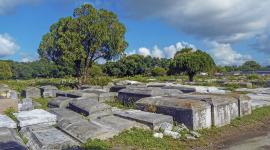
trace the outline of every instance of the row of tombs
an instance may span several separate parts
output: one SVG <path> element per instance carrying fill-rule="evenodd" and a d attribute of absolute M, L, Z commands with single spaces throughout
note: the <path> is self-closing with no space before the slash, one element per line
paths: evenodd
<path fill-rule="evenodd" d="M 108 139 L 128 129 L 135 128 L 151 129 L 156 131 L 168 124 L 173 125 L 174 121 L 178 123 L 182 123 L 191 130 L 196 130 L 206 128 L 213 126 L 222 126 L 230 123 L 234 119 L 246 115 L 251 114 L 253 98 L 246 95 L 234 94 L 223 90 L 207 87 L 188 87 L 180 85 L 154 84 L 146 85 L 114 85 L 109 87 L 89 86 L 83 86 L 80 90 L 62 91 L 53 86 L 44 86 L 39 88 L 33 87 L 29 87 L 22 92 L 24 98 L 18 105 L 18 112 L 14 114 L 16 118 L 16 123 L 5 115 L 0 115 L 0 147 L 23 149 L 29 148 L 33 150 L 52 149 L 67 149 L 65 148 L 79 149 L 80 143 L 86 143 L 88 139 Z M 48 97 L 51 99 L 48 104 L 49 109 L 47 111 L 40 109 L 34 109 L 31 99 L 41 98 L 39 97 Z M 134 105 L 137 110 L 132 109 L 124 110 L 109 106 L 105 103 L 116 99 L 127 106 Z M 164 133 L 179 139 L 179 135 L 166 126 L 165 130 L 171 130 Z M 0 101 L 9 99 L 14 102 L 16 98 L 11 99 L 10 94 L 5 94 Z M 20 137 L 28 141 L 24 143 L 14 131 L 18 127 Z"/>

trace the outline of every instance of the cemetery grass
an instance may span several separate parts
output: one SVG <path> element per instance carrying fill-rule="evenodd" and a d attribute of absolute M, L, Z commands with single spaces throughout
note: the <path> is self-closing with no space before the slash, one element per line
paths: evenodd
<path fill-rule="evenodd" d="M 219 128 L 215 127 L 198 131 L 202 136 L 196 140 L 188 140 L 184 138 L 178 139 L 176 140 L 166 136 L 161 139 L 153 137 L 153 132 L 148 130 L 138 129 L 134 128 L 128 131 L 126 131 L 115 137 L 109 140 L 104 141 L 96 140 L 89 140 L 86 144 L 82 145 L 85 150 L 93 150 L 122 149 L 134 149 L 149 150 L 156 149 L 167 150 L 202 149 L 218 149 L 225 148 L 236 141 L 240 141 L 245 139 L 251 137 L 265 133 L 266 131 L 270 131 L 269 122 L 270 124 L 270 106 L 254 110 L 252 114 L 233 120 L 230 125 L 227 125 Z"/>

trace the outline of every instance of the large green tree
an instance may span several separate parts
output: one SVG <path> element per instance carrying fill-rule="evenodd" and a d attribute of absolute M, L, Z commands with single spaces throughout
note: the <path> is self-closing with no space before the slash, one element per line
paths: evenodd
<path fill-rule="evenodd" d="M 261 67 L 262 66 L 255 61 L 246 61 L 241 67 L 240 65 L 240 69 L 244 71 L 255 71 L 260 69 Z"/>
<path fill-rule="evenodd" d="M 43 58 L 53 61 L 57 64 L 63 66 L 73 66 L 76 71 L 76 77 L 84 79 L 81 81 L 85 81 L 90 73 L 89 72 L 95 61 L 101 58 L 108 60 L 112 59 L 116 57 L 120 54 L 123 54 L 128 44 L 125 40 L 125 34 L 126 30 L 124 25 L 119 22 L 117 15 L 109 11 L 103 9 L 97 10 L 91 4 L 86 4 L 74 10 L 73 17 L 61 18 L 57 23 L 53 24 L 50 28 L 50 32 L 45 35 L 44 36 L 38 50 L 39 55 Z"/>
<path fill-rule="evenodd" d="M 174 73 L 175 74 L 183 72 L 187 73 L 187 74 L 189 77 L 189 81 L 193 81 L 194 76 L 198 73 L 201 72 L 209 72 L 213 71 L 214 68 L 215 70 L 215 63 L 214 61 L 209 54 L 200 50 L 196 50 L 196 51 L 189 48 L 184 48 L 179 52 L 175 54 L 174 58 L 171 63 L 170 68 L 170 73 Z"/>
<path fill-rule="evenodd" d="M 12 73 L 10 65 L 8 62 L 0 61 L 0 77 L 1 81 L 2 79 L 6 80 L 4 79 L 10 79 L 12 77 Z"/>

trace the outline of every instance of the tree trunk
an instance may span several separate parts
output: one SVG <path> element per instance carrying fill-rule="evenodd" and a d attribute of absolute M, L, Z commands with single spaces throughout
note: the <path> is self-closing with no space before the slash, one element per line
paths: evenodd
<path fill-rule="evenodd" d="M 188 73 L 190 83 L 191 82 L 195 81 L 194 80 L 195 73 Z"/>
<path fill-rule="evenodd" d="M 83 75 L 83 83 L 87 83 L 87 82 L 89 75 L 89 71 L 92 67 L 93 66 L 93 62 L 91 60 L 89 63 L 85 65 L 85 67 Z"/>
<path fill-rule="evenodd" d="M 80 60 L 76 60 L 75 63 L 75 65 L 76 77 L 79 83 L 80 86 L 82 84 L 81 75 L 81 68 L 80 70 L 81 66 L 81 61 Z"/>

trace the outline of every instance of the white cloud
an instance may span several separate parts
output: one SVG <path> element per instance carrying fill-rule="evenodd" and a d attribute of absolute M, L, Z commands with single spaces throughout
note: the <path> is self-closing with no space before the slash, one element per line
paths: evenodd
<path fill-rule="evenodd" d="M 127 55 L 138 54 L 145 56 L 150 56 L 160 58 L 173 58 L 175 53 L 180 50 L 184 48 L 189 47 L 195 49 L 197 48 L 193 45 L 186 42 L 178 42 L 174 45 L 172 45 L 162 48 L 164 49 L 160 49 L 156 44 L 153 48 L 154 49 L 150 49 L 143 47 L 139 48 L 138 50 L 134 50 L 127 53 Z"/>
<path fill-rule="evenodd" d="M 215 42 L 208 42 L 209 46 L 213 48 L 210 51 L 211 54 L 215 61 L 218 65 L 240 65 L 244 63 L 246 61 L 251 60 L 251 56 L 249 55 L 243 55 L 239 53 L 234 50 L 233 49 L 230 44 L 223 44 Z"/>
<path fill-rule="evenodd" d="M 31 3 L 35 3 L 41 0 L 0 0 L 0 15 L 4 15 L 4 14 L 12 12 L 15 8 L 23 4 Z"/>
<path fill-rule="evenodd" d="M 144 47 L 140 48 L 139 47 L 138 54 L 145 56 L 151 55 L 150 50 Z"/>
<path fill-rule="evenodd" d="M 164 20 L 164 22 L 168 23 L 180 31 L 205 39 L 212 41 L 217 41 L 221 43 L 233 42 L 253 37 L 257 34 L 261 33 L 270 26 L 270 0 L 264 0 L 260 1 L 254 0 L 182 0 L 167 0 L 169 1 L 161 0 L 123 0 L 117 4 L 125 10 L 128 17 L 140 18 L 155 17 Z"/>
<path fill-rule="evenodd" d="M 18 45 L 10 35 L 6 34 L 0 34 L 0 58 L 3 57 L 7 56 L 12 55 L 18 50 L 19 50 L 19 46 Z"/>

